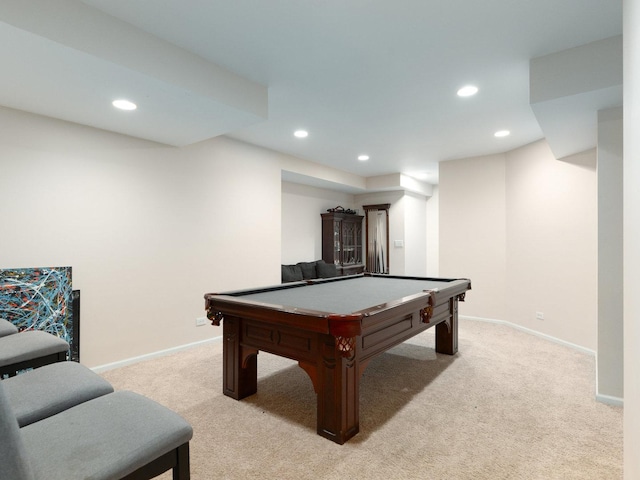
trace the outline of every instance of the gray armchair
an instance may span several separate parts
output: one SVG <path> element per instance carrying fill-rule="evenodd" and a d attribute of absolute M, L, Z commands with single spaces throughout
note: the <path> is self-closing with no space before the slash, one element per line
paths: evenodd
<path fill-rule="evenodd" d="M 172 468 L 174 480 L 186 480 L 190 479 L 189 454 L 189 442 L 192 437 L 192 428 L 182 417 L 146 397 L 131 392 L 121 391 L 101 396 L 20 428 L 4 386 L 5 381 L 0 381 L 0 436 L 3 440 L 3 446 L 0 450 L 0 478 L 16 480 L 73 480 L 77 479 L 112 480 L 120 479 L 133 480 L 150 479 Z"/>
<path fill-rule="evenodd" d="M 88 368 L 76 362 L 66 361 L 51 364 L 2 380 L 7 399 L 20 427 L 25 426 L 61 412 L 84 402 L 114 392 L 111 384 Z"/>
<path fill-rule="evenodd" d="M 30 331 L 18 332 L 10 322 L 0 319 L 0 331 L 7 334 L 0 334 L 0 378 L 10 377 L 22 370 L 40 367 L 52 363 L 66 360 L 70 345 L 62 339 L 42 331 Z"/>

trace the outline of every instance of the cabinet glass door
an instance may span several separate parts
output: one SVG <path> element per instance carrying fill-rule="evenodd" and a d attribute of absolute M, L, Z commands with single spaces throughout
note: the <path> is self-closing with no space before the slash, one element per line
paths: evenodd
<path fill-rule="evenodd" d="M 350 222 L 343 221 L 343 265 L 349 265 L 361 263 L 360 239 L 359 236 L 360 229 L 356 223 L 349 221 Z"/>
<path fill-rule="evenodd" d="M 334 254 L 333 256 L 334 260 L 334 264 L 339 265 L 341 257 L 341 224 L 342 222 L 338 220 L 334 220 L 333 227 L 333 246 Z"/>

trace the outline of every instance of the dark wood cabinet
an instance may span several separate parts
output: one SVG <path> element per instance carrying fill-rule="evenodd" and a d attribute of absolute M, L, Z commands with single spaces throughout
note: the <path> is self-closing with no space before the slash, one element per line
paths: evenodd
<path fill-rule="evenodd" d="M 363 242 L 362 233 L 363 216 L 339 212 L 321 214 L 322 220 L 322 258 L 325 262 L 335 264 L 339 275 L 349 275 L 364 272 Z"/>

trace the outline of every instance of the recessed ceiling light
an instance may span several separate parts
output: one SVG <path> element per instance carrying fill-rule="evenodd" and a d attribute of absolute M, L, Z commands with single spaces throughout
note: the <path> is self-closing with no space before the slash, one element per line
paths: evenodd
<path fill-rule="evenodd" d="M 129 111 L 137 109 L 137 105 L 134 103 L 130 101 L 123 99 L 113 100 L 112 105 L 115 107 L 122 110 L 127 110 Z"/>
<path fill-rule="evenodd" d="M 359 161 L 365 161 L 369 160 L 370 157 L 368 155 L 364 154 L 362 155 L 360 155 L 357 157 Z"/>
<path fill-rule="evenodd" d="M 457 95 L 461 97 L 467 97 L 475 95 L 478 91 L 478 87 L 472 85 L 468 85 L 461 88 L 457 91 Z"/>
<path fill-rule="evenodd" d="M 494 133 L 494 136 L 499 138 L 508 136 L 510 135 L 510 131 L 508 130 L 501 130 Z"/>
<path fill-rule="evenodd" d="M 298 138 L 305 138 L 308 136 L 308 132 L 304 130 L 298 130 L 294 132 L 294 136 Z"/>

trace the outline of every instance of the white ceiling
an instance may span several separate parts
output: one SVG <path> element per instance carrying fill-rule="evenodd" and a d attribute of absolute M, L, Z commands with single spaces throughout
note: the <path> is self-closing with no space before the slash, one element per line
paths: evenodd
<path fill-rule="evenodd" d="M 610 0 L 192 0 L 135 1 L 127 0 L 0 0 L 0 105 L 11 107 L 173 145 L 186 145 L 221 134 L 367 177 L 395 173 L 413 174 L 431 172 L 428 182 L 437 183 L 437 162 L 451 159 L 504 152 L 542 138 L 544 133 L 529 103 L 529 63 L 531 59 L 622 34 L 622 0 Z M 125 95 L 140 105 L 135 113 L 113 111 L 110 100 Z M 476 96 L 464 99 L 455 96 L 458 87 L 473 83 L 481 89 Z M 301 141 L 291 134 L 300 127 L 309 131 L 309 137 Z M 492 134 L 501 129 L 511 130 L 511 136 L 498 140 Z M 371 156 L 366 163 L 355 159 L 361 152 Z"/>

